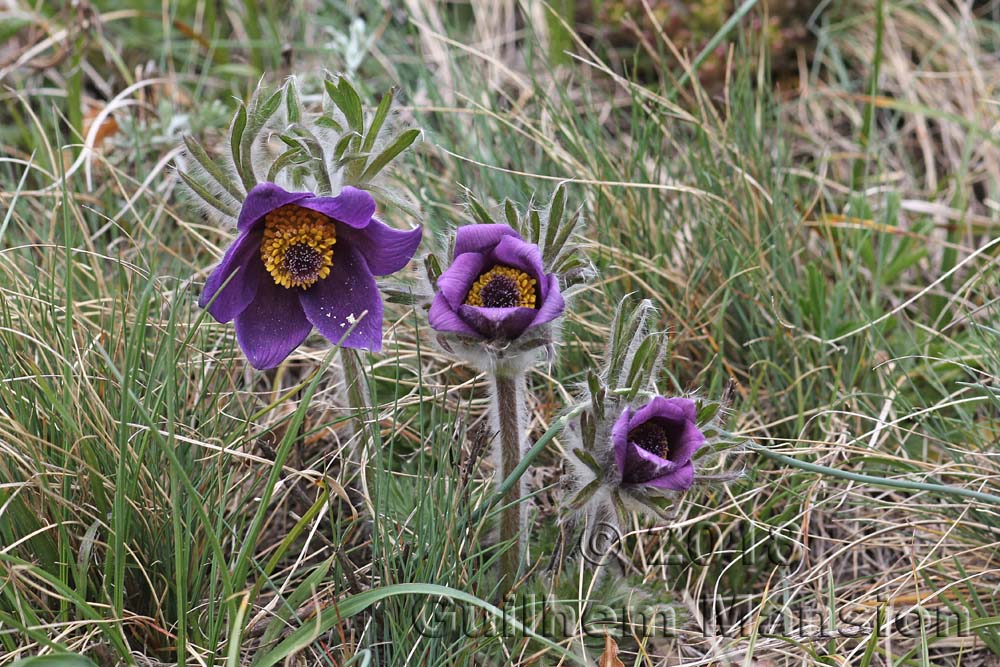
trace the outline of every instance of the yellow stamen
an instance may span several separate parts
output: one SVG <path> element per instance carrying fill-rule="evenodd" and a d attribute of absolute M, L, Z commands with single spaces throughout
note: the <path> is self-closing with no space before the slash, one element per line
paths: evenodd
<path fill-rule="evenodd" d="M 498 265 L 493 267 L 478 277 L 471 287 L 466 297 L 465 305 L 481 307 L 512 307 L 535 308 L 537 296 L 535 288 L 537 281 L 524 272 L 508 266 Z"/>
<path fill-rule="evenodd" d="M 333 247 L 336 242 L 335 226 L 331 219 L 315 211 L 292 204 L 275 209 L 265 216 L 264 235 L 260 251 L 265 267 L 277 284 L 286 288 L 299 287 L 306 288 L 329 275 L 333 260 Z"/>

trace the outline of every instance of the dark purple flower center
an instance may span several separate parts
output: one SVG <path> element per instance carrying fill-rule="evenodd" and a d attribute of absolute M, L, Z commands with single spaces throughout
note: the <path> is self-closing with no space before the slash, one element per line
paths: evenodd
<path fill-rule="evenodd" d="M 286 249 L 283 261 L 282 267 L 293 280 L 302 283 L 310 283 L 316 280 L 321 269 L 324 265 L 324 257 L 316 248 L 303 244 L 295 244 Z"/>
<path fill-rule="evenodd" d="M 517 284 L 512 278 L 506 276 L 496 275 L 481 289 L 480 294 L 485 307 L 496 308 L 505 308 L 514 307 L 519 303 L 520 295 Z"/>
<path fill-rule="evenodd" d="M 646 451 L 666 460 L 670 460 L 671 448 L 683 432 L 684 425 L 671 421 L 659 418 L 653 418 L 632 429 L 628 435 L 629 441 Z"/>
<path fill-rule="evenodd" d="M 465 301 L 466 305 L 488 308 L 537 308 L 536 281 L 523 271 L 507 266 L 497 265 L 480 275 L 470 288 Z"/>

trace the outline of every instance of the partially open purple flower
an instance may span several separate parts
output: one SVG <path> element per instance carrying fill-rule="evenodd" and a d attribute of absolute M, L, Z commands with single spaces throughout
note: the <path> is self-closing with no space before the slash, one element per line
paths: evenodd
<path fill-rule="evenodd" d="M 634 411 L 628 406 L 613 425 L 612 438 L 616 463 L 622 476 L 622 484 L 648 486 L 666 490 L 681 491 L 689 489 L 694 479 L 692 456 L 705 442 L 705 437 L 697 426 L 695 401 L 684 398 L 666 398 L 657 395 L 648 404 Z"/>
<path fill-rule="evenodd" d="M 530 329 L 550 322 L 562 314 L 565 306 L 556 274 L 544 273 L 541 252 L 536 245 L 525 242 L 515 230 L 504 224 L 476 224 L 462 227 L 457 231 L 453 262 L 437 280 L 437 291 L 429 312 L 429 324 L 437 331 L 457 334 L 481 340 L 513 340 Z"/>
<path fill-rule="evenodd" d="M 374 219 L 375 202 L 367 192 L 348 186 L 336 197 L 320 197 L 308 192 L 288 192 L 273 183 L 263 183 L 250 190 L 237 220 L 238 236 L 209 278 L 199 301 L 219 323 L 235 320 L 237 340 L 254 368 L 263 369 L 279 365 L 307 336 L 314 327 L 331 342 L 339 342 L 354 323 L 358 323 L 343 341 L 343 347 L 380 350 L 383 308 L 373 275 L 387 275 L 402 269 L 412 257 L 421 239 L 421 228 L 408 231 L 396 230 Z"/>

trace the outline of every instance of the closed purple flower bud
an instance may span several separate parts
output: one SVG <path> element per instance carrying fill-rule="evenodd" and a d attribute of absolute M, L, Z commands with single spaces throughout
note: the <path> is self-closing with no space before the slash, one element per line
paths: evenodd
<path fill-rule="evenodd" d="M 220 322 L 235 321 L 238 343 L 255 369 L 277 367 L 315 328 L 327 339 L 344 347 L 377 351 L 381 348 L 383 304 L 373 276 L 389 275 L 403 268 L 410 261 L 421 239 L 421 228 L 408 231 L 396 230 L 374 219 L 375 202 L 366 191 L 346 186 L 338 196 L 324 197 L 307 192 L 289 192 L 272 183 L 261 183 L 251 190 L 241 208 L 237 224 L 238 236 L 207 280 L 198 304 Z"/>
<path fill-rule="evenodd" d="M 691 487 L 694 480 L 693 454 L 707 441 L 696 422 L 696 403 L 691 399 L 656 397 L 637 410 L 627 407 L 614 424 L 611 435 L 615 459 L 623 487 L 633 485 L 673 491 L 684 491 Z"/>
<path fill-rule="evenodd" d="M 565 306 L 556 274 L 544 272 L 542 257 L 538 246 L 524 241 L 514 229 L 504 224 L 476 224 L 462 227 L 457 231 L 453 262 L 437 280 L 436 293 L 429 312 L 429 324 L 438 332 L 455 334 L 478 340 L 514 340 L 533 328 L 549 323 L 563 313 Z"/>

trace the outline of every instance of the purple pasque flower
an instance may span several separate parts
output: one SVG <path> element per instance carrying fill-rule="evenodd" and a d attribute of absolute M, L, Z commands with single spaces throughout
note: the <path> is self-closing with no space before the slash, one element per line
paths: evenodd
<path fill-rule="evenodd" d="M 684 398 L 668 398 L 657 396 L 637 410 L 627 407 L 614 424 L 611 434 L 616 464 L 621 474 L 621 485 L 636 485 L 675 491 L 685 491 L 692 485 L 694 479 L 693 454 L 707 441 L 696 423 L 696 406 L 694 401 Z"/>
<path fill-rule="evenodd" d="M 303 342 L 314 327 L 331 342 L 342 341 L 343 347 L 380 350 L 383 304 L 373 276 L 389 275 L 403 268 L 411 259 L 421 239 L 421 228 L 408 231 L 396 230 L 374 219 L 375 202 L 366 191 L 346 186 L 338 196 L 324 197 L 307 192 L 289 192 L 272 183 L 263 183 L 252 188 L 242 206 L 237 223 L 238 236 L 207 280 L 198 304 L 220 322 L 235 320 L 237 341 L 253 367 L 260 369 L 275 367 Z"/>
<path fill-rule="evenodd" d="M 556 274 L 544 272 L 541 253 L 538 246 L 524 241 L 514 229 L 504 224 L 475 224 L 458 228 L 453 261 L 437 280 L 436 293 L 429 312 L 429 323 L 436 331 L 456 334 L 480 340 L 514 340 L 528 330 L 552 321 L 563 313 L 565 306 Z"/>

